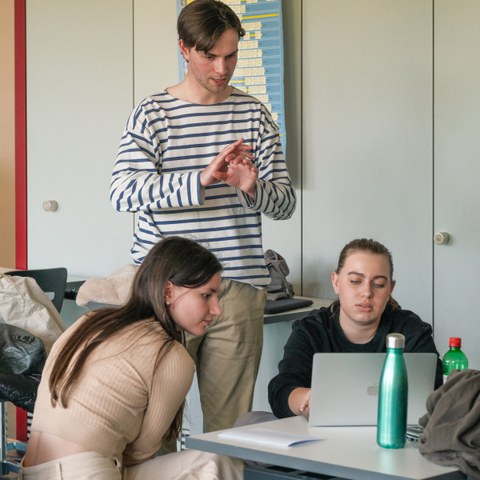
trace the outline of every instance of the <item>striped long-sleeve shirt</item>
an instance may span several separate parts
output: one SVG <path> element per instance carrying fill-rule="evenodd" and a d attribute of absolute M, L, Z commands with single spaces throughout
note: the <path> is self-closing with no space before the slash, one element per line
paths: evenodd
<path fill-rule="evenodd" d="M 197 105 L 180 100 L 165 92 L 148 97 L 137 106 L 129 117 L 120 145 L 110 187 L 110 199 L 115 209 L 124 212 L 138 212 L 136 229 L 131 254 L 135 263 L 140 264 L 152 246 L 164 237 L 178 235 L 196 240 L 217 255 L 223 266 L 225 277 L 260 287 L 268 285 L 270 280 L 265 264 L 262 245 L 261 212 L 273 219 L 289 219 L 293 213 L 296 203 L 295 192 L 288 173 L 281 146 L 278 129 L 264 105 L 254 98 L 234 88 L 232 95 L 221 103 L 210 105 Z M 259 170 L 254 201 L 243 192 L 222 182 L 205 187 L 200 186 L 200 174 L 222 149 L 240 138 L 252 147 L 253 163 Z"/>

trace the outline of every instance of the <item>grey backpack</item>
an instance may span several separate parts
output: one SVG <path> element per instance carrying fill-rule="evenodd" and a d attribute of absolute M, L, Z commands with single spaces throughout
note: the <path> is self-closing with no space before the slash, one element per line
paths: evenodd
<path fill-rule="evenodd" d="M 286 278 L 289 273 L 289 268 L 284 258 L 279 254 L 273 250 L 270 249 L 265 252 L 265 261 L 271 278 L 271 282 L 267 289 L 267 300 L 276 300 L 293 297 L 294 293 L 292 284 Z"/>

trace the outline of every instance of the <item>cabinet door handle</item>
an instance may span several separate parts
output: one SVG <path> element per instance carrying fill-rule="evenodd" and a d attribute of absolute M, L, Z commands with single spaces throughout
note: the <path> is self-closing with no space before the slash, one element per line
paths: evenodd
<path fill-rule="evenodd" d="M 43 207 L 44 211 L 50 212 L 54 212 L 57 211 L 58 207 L 58 202 L 54 200 L 47 200 L 43 202 Z"/>
<path fill-rule="evenodd" d="M 451 237 L 449 233 L 445 232 L 436 232 L 433 237 L 433 240 L 435 244 L 440 245 L 446 245 L 450 243 Z"/>

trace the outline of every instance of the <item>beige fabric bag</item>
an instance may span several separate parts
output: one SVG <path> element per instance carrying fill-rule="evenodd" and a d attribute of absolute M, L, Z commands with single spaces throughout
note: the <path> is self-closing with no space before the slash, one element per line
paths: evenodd
<path fill-rule="evenodd" d="M 10 324 L 22 328 L 43 341 L 47 355 L 55 341 L 67 328 L 64 321 L 49 298 L 38 285 L 33 278 L 6 275 L 0 274 L 0 322 Z"/>
<path fill-rule="evenodd" d="M 92 304 L 115 305 L 123 305 L 129 298 L 133 281 L 138 269 L 135 265 L 129 264 L 117 270 L 106 277 L 94 277 L 86 280 L 79 289 L 76 299 L 77 305 L 81 306 L 88 307 Z"/>

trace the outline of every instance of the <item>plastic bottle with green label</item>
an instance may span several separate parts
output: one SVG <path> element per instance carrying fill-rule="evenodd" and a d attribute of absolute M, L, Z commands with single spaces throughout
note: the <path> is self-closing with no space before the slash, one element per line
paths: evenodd
<path fill-rule="evenodd" d="M 445 354 L 442 359 L 442 363 L 444 378 L 444 382 L 446 381 L 449 374 L 454 370 L 462 370 L 468 368 L 468 359 L 464 352 L 462 351 L 461 347 L 462 345 L 461 338 L 457 337 L 450 337 L 449 342 L 449 350 Z"/>

